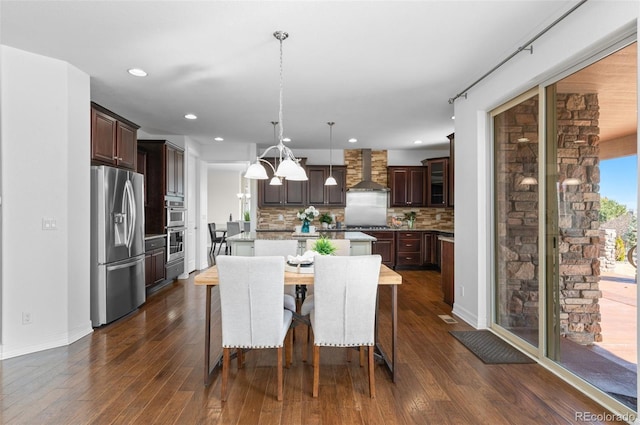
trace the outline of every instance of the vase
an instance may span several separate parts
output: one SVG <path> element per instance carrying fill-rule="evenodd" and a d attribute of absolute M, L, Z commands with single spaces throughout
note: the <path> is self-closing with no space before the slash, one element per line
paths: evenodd
<path fill-rule="evenodd" d="M 301 233 L 309 233 L 310 231 L 309 226 L 310 222 L 306 220 L 304 220 L 302 224 L 301 231 Z"/>
<path fill-rule="evenodd" d="M 408 220 L 407 223 L 408 229 L 413 229 L 414 225 L 414 220 Z"/>

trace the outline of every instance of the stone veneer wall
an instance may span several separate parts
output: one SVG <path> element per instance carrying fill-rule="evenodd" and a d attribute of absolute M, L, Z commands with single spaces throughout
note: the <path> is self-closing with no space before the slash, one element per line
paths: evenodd
<path fill-rule="evenodd" d="M 600 263 L 600 271 L 610 271 L 615 269 L 616 263 L 615 243 L 617 233 L 615 229 L 606 229 L 601 228 L 600 231 L 599 259 Z"/>
<path fill-rule="evenodd" d="M 557 94 L 558 168 L 559 175 L 558 214 L 560 240 L 559 244 L 560 260 L 559 268 L 560 280 L 560 325 L 561 335 L 581 344 L 589 344 L 602 341 L 600 322 L 601 318 L 598 301 L 601 296 L 599 288 L 600 272 L 599 252 L 600 236 L 599 211 L 600 207 L 599 182 L 599 130 L 598 126 L 599 112 L 598 98 L 596 94 L 562 94 Z M 581 183 L 577 185 L 563 185 L 562 181 L 570 177 L 579 179 Z"/>
<path fill-rule="evenodd" d="M 560 331 L 561 335 L 581 344 L 589 344 L 602 340 L 598 299 L 602 296 L 599 290 L 600 263 L 598 259 L 599 245 L 599 150 L 598 123 L 599 111 L 597 95 L 592 94 L 557 94 L 557 153 L 559 183 L 570 177 L 580 179 L 580 185 L 559 185 L 558 197 L 559 249 L 559 279 Z M 497 157 L 497 238 L 499 259 L 496 270 L 499 298 L 498 323 L 508 328 L 536 329 L 538 325 L 539 274 L 538 263 L 538 185 L 521 184 L 525 176 L 537 176 L 537 122 L 538 98 L 536 96 L 499 115 Z M 519 143 L 518 139 L 524 137 L 530 139 L 528 143 Z M 584 139 L 584 144 L 575 142 Z"/>
<path fill-rule="evenodd" d="M 411 209 L 397 208 L 388 208 L 387 213 L 389 224 L 393 216 L 404 216 L 404 212 L 417 211 L 417 217 L 415 225 L 416 229 L 427 229 L 434 228 L 453 231 L 454 208 L 415 208 Z M 284 207 L 280 208 L 263 208 L 258 210 L 258 229 L 292 229 L 301 222 L 295 217 L 300 208 L 292 207 Z M 350 188 L 362 180 L 362 157 L 360 149 L 344 150 L 344 162 L 347 171 L 346 180 L 346 187 Z M 372 180 L 387 187 L 387 150 L 372 150 Z M 326 211 L 335 215 L 337 221 L 344 221 L 344 208 L 327 208 L 321 205 L 314 205 L 321 213 Z M 319 226 L 320 222 L 314 221 L 313 225 Z"/>
<path fill-rule="evenodd" d="M 498 255 L 496 271 L 498 298 L 498 324 L 508 329 L 526 330 L 526 332 L 537 332 L 539 320 L 539 287 L 538 194 L 539 184 L 522 184 L 524 177 L 537 177 L 538 169 L 537 153 L 538 149 L 538 97 L 535 96 L 496 116 L 496 220 Z M 524 138 L 529 140 L 525 142 L 519 142 Z"/>

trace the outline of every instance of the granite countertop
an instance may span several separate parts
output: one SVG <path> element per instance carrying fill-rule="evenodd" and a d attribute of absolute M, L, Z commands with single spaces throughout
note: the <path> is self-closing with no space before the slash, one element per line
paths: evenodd
<path fill-rule="evenodd" d="M 454 231 L 450 228 L 428 227 L 414 227 L 413 229 L 409 229 L 405 226 L 398 228 L 374 229 L 353 230 L 341 229 L 321 229 L 318 231 L 322 234 L 326 234 L 350 232 L 386 232 L 391 231 L 395 232 L 402 231 L 425 231 L 437 233 L 443 235 L 450 236 L 454 236 Z M 257 229 L 256 232 L 261 233 L 284 232 L 290 232 L 290 229 Z"/>
<path fill-rule="evenodd" d="M 270 230 L 268 231 L 246 232 L 226 238 L 228 242 L 232 242 L 253 241 L 257 239 L 266 240 L 276 240 L 291 239 L 304 240 L 316 238 L 322 236 L 332 239 L 347 239 L 355 242 L 362 241 L 374 241 L 378 240 L 374 237 L 358 231 L 346 231 L 342 230 L 338 231 L 321 231 L 314 234 L 305 235 L 301 234 L 295 234 L 290 230 L 282 231 Z"/>

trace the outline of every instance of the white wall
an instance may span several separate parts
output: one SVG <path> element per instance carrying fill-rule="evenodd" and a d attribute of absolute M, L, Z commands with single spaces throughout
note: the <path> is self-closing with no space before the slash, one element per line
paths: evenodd
<path fill-rule="evenodd" d="M 2 358 L 6 358 L 67 344 L 91 332 L 89 304 L 89 203 L 89 157 L 90 153 L 89 76 L 63 62 L 8 47 L 2 46 L 2 75 L 1 82 L 2 124 L 1 135 L 2 153 L 1 164 L 3 201 L 2 206 Z M 57 230 L 42 230 L 42 218 L 56 219 Z M 22 324 L 23 312 L 31 313 L 32 324 Z"/>
<path fill-rule="evenodd" d="M 240 182 L 242 172 L 235 170 L 231 170 L 209 169 L 207 174 L 208 178 L 207 223 L 214 222 L 218 225 L 226 225 L 231 213 L 234 221 L 240 219 L 240 203 L 236 195 L 241 191 Z"/>
<path fill-rule="evenodd" d="M 522 52 L 489 77 L 468 92 L 468 97 L 455 100 L 456 127 L 455 132 L 456 143 L 455 237 L 455 298 L 454 313 L 476 327 L 486 327 L 491 321 L 490 302 L 491 285 L 490 274 L 492 257 L 491 180 L 491 142 L 488 114 L 494 108 L 521 93 L 545 81 L 622 37 L 638 30 L 637 20 L 639 9 L 638 2 L 601 2 L 589 1 L 534 43 L 534 53 Z M 513 40 L 514 51 L 527 40 Z M 464 297 L 461 289 L 464 285 Z"/>

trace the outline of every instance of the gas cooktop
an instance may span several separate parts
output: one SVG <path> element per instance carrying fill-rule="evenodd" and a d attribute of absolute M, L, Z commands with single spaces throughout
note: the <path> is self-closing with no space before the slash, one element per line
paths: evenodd
<path fill-rule="evenodd" d="M 385 225 L 366 226 L 362 226 L 358 225 L 359 226 L 346 226 L 347 231 L 348 230 L 385 230 L 390 229 L 390 227 Z"/>

